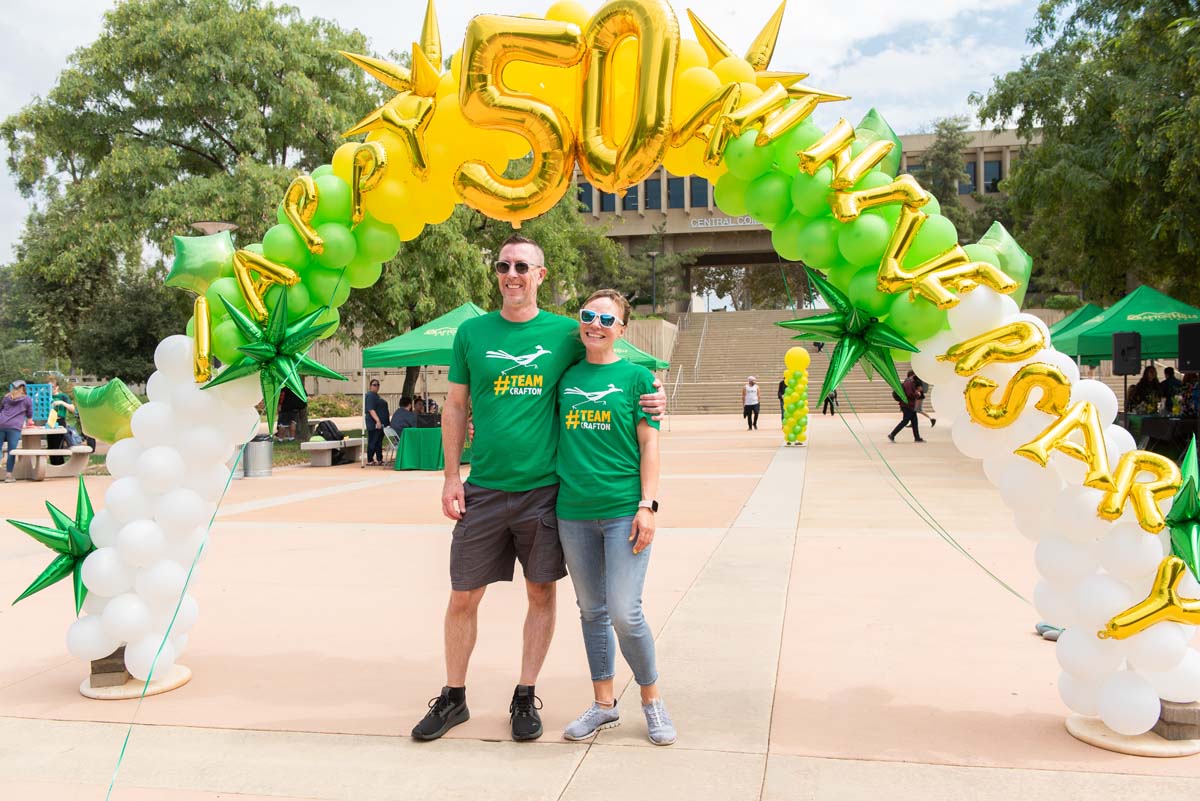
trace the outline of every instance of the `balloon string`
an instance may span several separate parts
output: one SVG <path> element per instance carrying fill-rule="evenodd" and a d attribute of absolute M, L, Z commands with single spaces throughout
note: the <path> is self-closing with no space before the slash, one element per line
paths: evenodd
<path fill-rule="evenodd" d="M 206 534 L 189 567 L 185 582 L 171 619 L 153 660 L 123 740 L 104 801 L 110 801 L 118 775 L 122 766 L 131 737 L 133 728 L 153 678 L 158 659 L 170 636 L 183 600 L 187 593 L 194 570 L 207 544 L 207 539 L 217 513 L 243 457 L 246 445 L 257 429 L 258 421 L 239 449 L 207 527 Z"/>
<path fill-rule="evenodd" d="M 1011 594 L 1028 604 L 1029 600 L 985 566 L 964 546 L 956 540 L 924 506 L 891 465 L 870 436 L 864 423 L 854 406 L 850 394 L 846 393 L 847 402 L 855 418 L 879 460 L 895 480 L 895 484 L 887 482 L 901 500 L 932 530 L 948 544 Z M 866 446 L 855 432 L 844 415 L 838 410 L 838 415 L 851 435 L 870 461 L 875 462 Z"/>

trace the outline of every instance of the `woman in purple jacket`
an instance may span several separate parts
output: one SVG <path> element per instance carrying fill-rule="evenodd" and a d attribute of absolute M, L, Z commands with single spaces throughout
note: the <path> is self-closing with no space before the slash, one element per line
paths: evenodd
<path fill-rule="evenodd" d="M 14 482 L 13 471 L 15 460 L 14 450 L 20 447 L 21 429 L 26 425 L 32 423 L 32 400 L 27 396 L 26 382 L 18 379 L 12 383 L 9 393 L 0 398 L 0 443 L 6 444 L 8 451 L 4 483 Z"/>

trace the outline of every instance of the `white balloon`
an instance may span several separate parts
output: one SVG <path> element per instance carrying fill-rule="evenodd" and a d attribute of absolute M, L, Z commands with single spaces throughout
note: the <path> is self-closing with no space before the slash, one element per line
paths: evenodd
<path fill-rule="evenodd" d="M 101 509 L 95 513 L 89 528 L 89 535 L 97 548 L 115 546 L 116 540 L 121 525 L 108 509 Z"/>
<path fill-rule="evenodd" d="M 1019 532 L 1028 539 L 1037 542 L 1044 536 L 1057 536 L 1057 529 L 1053 515 L 1046 514 L 1045 510 L 1037 507 L 1027 506 L 1014 508 L 1014 521 Z"/>
<path fill-rule="evenodd" d="M 998 441 L 1006 454 L 1012 454 L 1014 459 L 1025 461 L 1048 473 L 1056 473 L 1051 468 L 1045 468 L 1033 461 L 1013 453 L 1018 448 L 1036 439 L 1054 422 L 1054 418 L 1032 407 L 1037 400 L 1031 397 L 1030 403 L 1017 420 L 1008 426 L 997 430 Z"/>
<path fill-rule="evenodd" d="M 215 393 L 228 404 L 235 407 L 253 407 L 263 400 L 260 378 L 255 375 L 251 375 L 213 387 L 209 392 Z"/>
<path fill-rule="evenodd" d="M 1087 678 L 1097 678 L 1120 668 L 1124 658 L 1124 652 L 1117 640 L 1102 640 L 1096 636 L 1095 630 L 1087 630 L 1083 628 L 1068 628 L 1062 631 L 1056 644 L 1056 657 L 1062 669 L 1078 677 Z"/>
<path fill-rule="evenodd" d="M 180 541 L 174 543 L 167 556 L 184 567 L 188 568 L 192 566 L 194 562 L 203 561 L 209 552 L 208 533 L 207 527 L 201 526 L 196 528 Z M 199 560 L 196 559 L 199 553 Z"/>
<path fill-rule="evenodd" d="M 1096 678 L 1084 678 L 1072 675 L 1066 671 L 1059 674 L 1058 689 L 1060 697 L 1066 706 L 1076 713 L 1088 716 L 1096 716 L 1099 711 L 1099 695 L 1101 680 Z"/>
<path fill-rule="evenodd" d="M 1183 598 L 1193 599 L 1200 598 L 1200 583 L 1192 575 L 1190 571 L 1185 571 L 1177 587 L 1178 594 Z"/>
<path fill-rule="evenodd" d="M 186 429 L 180 433 L 178 441 L 179 452 L 192 470 L 215 464 L 222 464 L 232 455 L 233 447 L 224 430 L 211 426 L 199 426 Z"/>
<path fill-rule="evenodd" d="M 151 625 L 150 611 L 144 600 L 134 593 L 124 593 L 112 599 L 106 608 L 102 618 L 104 629 L 108 636 L 120 642 L 131 642 L 139 639 L 149 632 Z"/>
<path fill-rule="evenodd" d="M 1071 403 L 1090 402 L 1095 406 L 1101 426 L 1110 426 L 1116 418 L 1118 410 L 1118 402 L 1116 396 L 1108 386 L 1102 382 L 1092 379 L 1082 379 L 1072 384 L 1071 393 Z"/>
<path fill-rule="evenodd" d="M 150 501 L 137 478 L 128 476 L 116 480 L 109 487 L 105 494 L 105 505 L 117 522 L 124 524 L 136 520 L 150 517 L 151 509 Z"/>
<path fill-rule="evenodd" d="M 230 468 L 223 463 L 194 468 L 184 482 L 184 488 L 194 491 L 206 502 L 214 502 L 221 498 L 230 479 Z"/>
<path fill-rule="evenodd" d="M 1171 622 L 1160 622 L 1125 640 L 1127 657 L 1134 668 L 1140 673 L 1163 672 L 1168 671 L 1179 665 L 1188 651 L 1189 637 L 1181 625 Z"/>
<path fill-rule="evenodd" d="M 1064 486 L 1056 472 L 1042 467 L 1035 462 L 1009 453 L 1003 453 L 995 459 L 1003 465 L 997 470 L 996 485 L 1005 503 L 1011 508 L 1032 507 L 1041 511 L 1049 518 Z"/>
<path fill-rule="evenodd" d="M 105 458 L 105 464 L 108 471 L 114 478 L 128 477 L 136 474 L 138 460 L 143 452 L 143 445 L 133 437 L 129 437 L 112 444 Z"/>
<path fill-rule="evenodd" d="M 964 397 L 966 381 L 956 375 L 931 388 L 930 403 L 937 412 L 939 419 L 952 423 L 961 418 L 968 418 Z"/>
<path fill-rule="evenodd" d="M 1031 323 L 1039 329 L 1042 333 L 1047 346 L 1050 347 L 1051 338 L 1049 333 L 1049 329 L 1045 322 L 1034 315 L 1021 312 L 1008 315 L 1003 320 L 1004 324 L 1022 321 Z"/>
<path fill-rule="evenodd" d="M 238 448 L 258 433 L 260 419 L 257 410 L 252 407 L 231 407 L 221 421 L 227 437 Z"/>
<path fill-rule="evenodd" d="M 183 482 L 187 468 L 183 459 L 176 447 L 164 446 L 155 446 L 144 451 L 138 461 L 137 475 L 142 487 L 150 493 L 161 494 L 175 488 Z"/>
<path fill-rule="evenodd" d="M 66 638 L 67 649 L 75 658 L 86 661 L 92 661 L 111 655 L 121 644 L 106 634 L 100 617 L 94 615 L 86 615 L 73 622 L 68 630 Z"/>
<path fill-rule="evenodd" d="M 194 626 L 198 619 L 199 613 L 198 604 L 193 596 L 186 594 L 178 605 L 178 612 L 174 604 L 170 605 L 155 621 L 155 628 L 159 631 L 165 631 L 170 630 L 170 634 L 173 639 L 177 636 L 187 634 Z"/>
<path fill-rule="evenodd" d="M 1083 486 L 1073 486 L 1068 484 L 1059 494 L 1054 506 L 1055 522 L 1062 537 L 1084 543 L 1090 543 L 1107 533 L 1112 524 L 1098 516 L 1098 507 L 1103 496 L 1102 491 Z"/>
<path fill-rule="evenodd" d="M 125 651 L 125 662 L 126 668 L 132 676 L 140 681 L 144 681 L 151 676 L 152 669 L 154 676 L 161 677 L 167 674 L 174 665 L 176 657 L 175 648 L 169 640 L 164 642 L 161 635 L 152 633 L 128 645 Z"/>
<path fill-rule="evenodd" d="M 1132 671 L 1124 670 L 1107 677 L 1100 685 L 1098 711 L 1102 720 L 1109 728 L 1118 733 L 1131 736 L 1141 734 L 1152 729 L 1161 714 L 1161 705 L 1157 694 L 1148 680 Z"/>
<path fill-rule="evenodd" d="M 1071 584 L 1095 573 L 1099 565 L 1091 547 L 1059 536 L 1041 538 L 1035 550 L 1035 562 L 1039 573 L 1047 579 L 1057 584 Z"/>
<path fill-rule="evenodd" d="M 968 420 L 963 420 L 960 424 L 952 427 L 951 436 L 953 443 L 964 455 L 976 459 L 982 459 L 999 452 L 998 443 L 990 430 L 983 426 Z"/>
<path fill-rule="evenodd" d="M 1037 355 L 1037 361 L 1049 364 L 1059 368 L 1073 385 L 1080 381 L 1079 367 L 1073 359 L 1065 354 L 1048 347 Z"/>
<path fill-rule="evenodd" d="M 207 423 L 219 415 L 223 405 L 221 399 L 209 391 L 200 389 L 193 381 L 187 384 L 174 387 L 170 397 L 171 404 L 178 413 L 180 420 L 193 424 L 203 424 Z"/>
<path fill-rule="evenodd" d="M 154 353 L 154 360 L 157 370 L 169 378 L 181 381 L 193 379 L 193 342 L 191 338 L 184 335 L 171 335 L 159 342 Z"/>
<path fill-rule="evenodd" d="M 131 420 L 131 427 L 134 435 L 144 447 L 173 444 L 175 440 L 177 423 L 171 406 L 167 403 L 149 402 L 139 407 L 134 413 Z"/>
<path fill-rule="evenodd" d="M 95 592 L 103 596 L 114 597 L 129 590 L 133 581 L 132 575 L 123 563 L 115 547 L 103 547 L 95 550 L 85 558 L 81 571 L 83 582 L 90 592 Z"/>
<path fill-rule="evenodd" d="M 958 342 L 958 338 L 948 331 L 944 331 L 917 344 L 919 349 L 911 358 L 912 367 L 915 372 L 931 385 L 939 384 L 952 379 L 955 375 L 952 362 L 938 361 L 937 356 L 942 355 L 952 346 Z"/>
<path fill-rule="evenodd" d="M 1035 607 L 1041 618 L 1045 622 L 1060 628 L 1065 628 L 1074 623 L 1075 619 L 1074 609 L 1071 603 L 1071 588 L 1069 584 L 1063 588 L 1044 579 L 1035 584 L 1034 597 Z"/>
<path fill-rule="evenodd" d="M 1060 451 L 1051 451 L 1048 467 L 1056 471 L 1068 488 L 1082 486 L 1089 468 L 1082 462 Z"/>
<path fill-rule="evenodd" d="M 1200 653 L 1189 648 L 1180 663 L 1170 670 L 1162 672 L 1147 672 L 1145 675 L 1161 699 L 1179 703 L 1190 703 L 1200 700 Z"/>
<path fill-rule="evenodd" d="M 1135 438 L 1125 429 L 1118 425 L 1110 425 L 1105 428 L 1104 434 L 1107 452 L 1111 463 L 1114 467 L 1122 454 L 1137 449 Z"/>
<path fill-rule="evenodd" d="M 125 564 L 134 567 L 147 567 L 163 557 L 167 544 L 163 531 L 154 521 L 146 519 L 131 521 L 120 530 L 117 540 L 117 550 Z"/>
<path fill-rule="evenodd" d="M 82 612 L 89 615 L 102 615 L 105 607 L 111 598 L 107 596 L 103 596 L 89 590 L 86 595 L 82 607 Z"/>
<path fill-rule="evenodd" d="M 189 532 L 196 527 L 207 523 L 205 500 L 191 489 L 174 489 L 161 497 L 155 508 L 154 518 L 169 536 Z"/>
<path fill-rule="evenodd" d="M 179 657 L 186 649 L 189 639 L 189 634 L 175 634 L 173 633 L 170 638 L 170 641 L 175 651 L 177 661 Z"/>
<path fill-rule="evenodd" d="M 174 561 L 166 559 L 162 559 L 151 566 L 139 572 L 135 584 L 137 593 L 145 600 L 153 613 L 158 613 L 169 605 L 173 606 L 183 592 L 188 576 L 187 571 Z"/>
<path fill-rule="evenodd" d="M 1133 605 L 1139 598 L 1135 599 L 1130 589 L 1123 583 L 1114 577 L 1106 574 L 1094 574 L 1078 581 L 1072 594 L 1072 601 L 1081 629 L 1086 630 L 1094 637 L 1096 632 L 1103 629 L 1108 620 Z"/>
<path fill-rule="evenodd" d="M 1101 564 L 1107 572 L 1125 581 L 1130 581 L 1155 572 L 1163 556 L 1162 545 L 1158 538 L 1145 532 L 1135 523 L 1127 521 L 1117 521 L 1111 525 L 1110 529 L 1101 539 L 1098 549 Z"/>
<path fill-rule="evenodd" d="M 170 393 L 173 386 L 172 380 L 166 374 L 156 371 L 148 379 L 146 385 L 146 394 L 149 400 L 153 402 L 169 402 L 170 398 Z"/>
<path fill-rule="evenodd" d="M 946 313 L 953 334 L 961 340 L 968 339 L 998 327 L 1003 319 L 1006 309 L 1005 305 L 1001 302 L 1002 296 L 989 288 L 981 286 L 973 290 L 959 295 L 959 302 Z"/>

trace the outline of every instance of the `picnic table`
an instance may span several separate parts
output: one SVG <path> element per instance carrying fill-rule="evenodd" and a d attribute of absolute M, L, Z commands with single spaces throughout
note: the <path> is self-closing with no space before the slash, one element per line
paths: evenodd
<path fill-rule="evenodd" d="M 21 446 L 12 452 L 16 459 L 13 474 L 15 479 L 22 480 L 40 481 L 48 478 L 79 476 L 87 466 L 92 449 L 89 445 L 81 445 L 53 448 L 48 445 L 47 437 L 57 435 L 65 435 L 65 429 L 36 426 L 21 429 Z M 59 465 L 50 464 L 49 459 L 56 456 L 63 457 L 67 460 Z"/>

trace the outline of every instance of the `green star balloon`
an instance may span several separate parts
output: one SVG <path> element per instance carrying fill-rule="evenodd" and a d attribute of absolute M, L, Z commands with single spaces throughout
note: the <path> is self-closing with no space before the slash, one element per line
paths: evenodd
<path fill-rule="evenodd" d="M 918 349 L 893 329 L 852 304 L 847 296 L 810 268 L 805 267 L 810 284 L 822 297 L 831 310 L 826 314 L 776 323 L 783 327 L 800 332 L 795 339 L 837 342 L 822 387 L 818 405 L 839 386 L 856 363 L 864 359 L 863 367 L 870 379 L 872 365 L 897 393 L 903 396 L 904 391 L 889 351 L 894 348 L 915 353 Z"/>
<path fill-rule="evenodd" d="M 174 236 L 175 259 L 164 283 L 169 286 L 185 289 L 199 295 L 204 295 L 212 282 L 221 277 L 233 275 L 235 249 L 229 231 L 224 231 L 213 235 L 186 237 Z"/>
<path fill-rule="evenodd" d="M 133 413 L 143 404 L 120 379 L 114 378 L 103 385 L 96 387 L 80 386 L 75 388 L 75 403 L 82 427 L 87 434 L 110 444 L 131 436 L 131 421 Z"/>
<path fill-rule="evenodd" d="M 269 430 L 274 430 L 280 392 L 285 385 L 304 402 L 308 401 L 301 376 L 306 375 L 325 377 L 337 380 L 346 380 L 344 376 L 308 357 L 306 352 L 320 336 L 336 326 L 336 322 L 315 324 L 329 307 L 322 307 L 288 325 L 287 320 L 287 292 L 278 292 L 266 322 L 261 326 L 223 297 L 220 297 L 236 326 L 249 343 L 238 348 L 245 355 L 225 369 L 203 388 L 207 389 L 255 373 L 259 373 Z"/>
<path fill-rule="evenodd" d="M 95 548 L 89 533 L 90 525 L 94 515 L 82 474 L 79 478 L 75 516 L 73 520 L 47 500 L 46 504 L 55 528 L 16 521 L 9 519 L 9 523 L 59 554 L 13 603 L 14 604 L 67 577 L 72 575 L 76 614 L 80 612 L 87 593 L 81 573 L 84 560 Z"/>
<path fill-rule="evenodd" d="M 1170 531 L 1173 554 L 1183 560 L 1194 577 L 1200 578 L 1200 471 L 1198 467 L 1196 439 L 1194 435 L 1180 463 L 1182 486 L 1176 495 L 1171 509 L 1165 519 Z"/>

